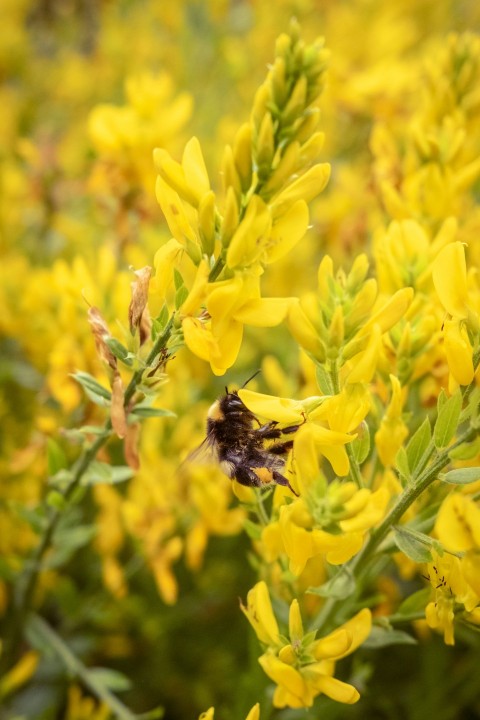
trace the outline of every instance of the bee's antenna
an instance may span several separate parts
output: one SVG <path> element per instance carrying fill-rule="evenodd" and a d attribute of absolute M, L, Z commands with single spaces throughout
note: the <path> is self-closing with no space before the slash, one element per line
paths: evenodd
<path fill-rule="evenodd" d="M 246 387 L 246 385 L 254 379 L 261 371 L 261 369 L 257 369 L 255 373 L 250 377 L 246 380 L 242 386 L 242 389 Z"/>

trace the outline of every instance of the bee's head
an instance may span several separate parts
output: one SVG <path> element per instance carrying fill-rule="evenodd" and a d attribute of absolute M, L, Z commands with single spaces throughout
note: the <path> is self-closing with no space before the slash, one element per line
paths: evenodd
<path fill-rule="evenodd" d="M 226 387 L 226 393 L 213 403 L 210 408 L 207 415 L 208 419 L 214 422 L 220 422 L 224 420 L 226 416 L 245 414 L 250 414 L 238 395 L 238 390 L 230 391 Z"/>

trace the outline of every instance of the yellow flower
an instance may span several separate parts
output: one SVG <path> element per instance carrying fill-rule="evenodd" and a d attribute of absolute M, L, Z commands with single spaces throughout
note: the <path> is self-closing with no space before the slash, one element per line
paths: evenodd
<path fill-rule="evenodd" d="M 426 606 L 426 618 L 429 628 L 443 630 L 445 644 L 454 645 L 454 609 L 456 604 L 463 604 L 467 612 L 471 612 L 479 604 L 480 598 L 474 588 L 470 585 L 465 576 L 463 564 L 461 559 L 451 554 L 446 552 L 441 556 L 433 551 L 433 560 L 427 566 L 427 576 L 431 583 L 435 599 Z"/>
<path fill-rule="evenodd" d="M 436 291 L 445 310 L 454 318 L 458 320 L 467 318 L 469 310 L 468 303 L 467 275 L 464 245 L 459 241 L 448 244 L 441 250 L 435 259 L 432 266 L 432 277 Z"/>
<path fill-rule="evenodd" d="M 39 655 L 37 651 L 30 650 L 25 652 L 18 662 L 0 679 L 0 699 L 14 692 L 23 685 L 28 682 L 35 672 L 39 661 Z"/>
<path fill-rule="evenodd" d="M 446 319 L 444 322 L 444 344 L 447 361 L 451 374 L 455 381 L 460 385 L 468 385 L 474 378 L 473 349 L 470 341 L 465 323 L 456 319 Z"/>
<path fill-rule="evenodd" d="M 475 548 L 480 549 L 480 508 L 472 499 L 458 492 L 451 492 L 444 500 L 438 513 L 435 524 L 435 532 L 444 547 L 453 552 L 464 552 Z"/>
<path fill-rule="evenodd" d="M 290 298 L 261 298 L 258 273 L 237 273 L 227 280 L 207 283 L 202 263 L 198 268 L 197 277 L 201 271 L 203 282 L 197 284 L 196 300 L 200 301 L 201 296 L 205 295 L 206 312 L 200 312 L 199 317 L 192 317 L 189 313 L 181 320 L 186 344 L 193 353 L 209 362 L 215 374 L 221 375 L 236 361 L 243 335 L 243 328 L 245 324 L 261 327 L 269 327 L 277 325 L 284 319 L 291 301 Z M 180 315 L 186 310 L 193 314 L 195 302 L 191 299 L 196 294 L 192 291 L 179 311 Z"/>
<path fill-rule="evenodd" d="M 257 702 L 251 709 L 244 720 L 260 720 L 260 706 Z M 206 711 L 199 716 L 199 720 L 214 720 L 214 707 L 211 707 Z"/>
<path fill-rule="evenodd" d="M 266 645 L 275 646 L 280 642 L 278 625 L 273 611 L 267 586 L 264 581 L 260 581 L 248 592 L 247 599 L 247 606 L 241 605 L 241 609 L 254 629 L 260 641 Z"/>
<path fill-rule="evenodd" d="M 278 635 L 278 629 L 275 622 L 276 637 L 274 643 L 270 643 L 265 653 L 259 658 L 259 662 L 265 672 L 276 684 L 273 700 L 274 706 L 279 708 L 288 707 L 295 708 L 312 707 L 315 697 L 322 693 L 339 702 L 350 704 L 359 700 L 359 693 L 354 687 L 334 678 L 335 661 L 355 651 L 364 641 L 371 631 L 371 612 L 367 609 L 361 610 L 357 615 L 326 637 L 316 640 L 313 633 L 304 633 L 302 620 L 298 602 L 295 598 L 290 605 L 288 638 Z M 261 584 L 265 602 L 269 595 L 265 584 L 258 583 L 254 590 Z M 265 642 L 265 634 L 256 632 L 262 642 Z M 269 599 L 268 606 L 271 610 Z"/>
<path fill-rule="evenodd" d="M 375 435 L 375 442 L 379 456 L 385 468 L 394 464 L 396 455 L 408 434 L 408 429 L 402 417 L 402 411 L 405 393 L 402 390 L 399 380 L 394 376 L 390 374 L 390 379 L 392 387 L 392 393 L 390 401 L 385 414 L 381 421 L 379 429 Z"/>

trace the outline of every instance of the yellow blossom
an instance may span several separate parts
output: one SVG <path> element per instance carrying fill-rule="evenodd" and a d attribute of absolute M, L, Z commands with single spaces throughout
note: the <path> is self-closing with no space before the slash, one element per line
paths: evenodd
<path fill-rule="evenodd" d="M 384 466 L 387 467 L 394 464 L 396 455 L 403 442 L 408 434 L 408 429 L 402 417 L 402 411 L 405 395 L 401 387 L 399 380 L 394 376 L 390 374 L 390 378 L 392 389 L 392 393 L 389 405 L 385 414 L 381 421 L 380 427 L 375 436 L 375 442 L 379 456 Z"/>
<path fill-rule="evenodd" d="M 246 607 L 242 603 L 241 608 L 252 626 L 261 642 L 268 645 L 275 646 L 279 643 L 279 631 L 276 619 L 272 608 L 267 585 L 264 581 L 260 581 L 248 592 Z"/>
<path fill-rule="evenodd" d="M 433 262 L 432 275 L 435 288 L 442 304 L 448 313 L 457 320 L 468 318 L 468 296 L 466 262 L 464 245 L 459 242 L 453 242 L 445 246 L 439 253 Z"/>
<path fill-rule="evenodd" d="M 322 693 L 339 702 L 350 704 L 359 700 L 359 693 L 354 687 L 334 678 L 335 661 L 353 652 L 364 642 L 371 629 L 371 612 L 367 609 L 362 610 L 355 616 L 326 637 L 316 640 L 311 632 L 305 635 L 298 602 L 295 598 L 290 605 L 289 618 L 289 637 L 278 636 L 259 659 L 260 664 L 265 672 L 276 685 L 273 700 L 274 707 L 308 708 L 312 706 L 315 698 Z M 266 586 L 262 583 L 262 592 L 268 597 Z M 261 634 L 257 630 L 257 634 L 263 642 Z M 258 588 L 259 582 L 254 589 Z"/>

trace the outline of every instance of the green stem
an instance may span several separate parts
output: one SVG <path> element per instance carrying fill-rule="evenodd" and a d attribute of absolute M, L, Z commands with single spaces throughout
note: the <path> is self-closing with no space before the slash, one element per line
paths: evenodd
<path fill-rule="evenodd" d="M 137 720 L 139 716 L 133 713 L 79 660 L 60 636 L 38 615 L 32 615 L 29 619 L 28 624 L 33 631 L 54 650 L 57 655 L 62 661 L 69 673 L 78 678 L 94 695 L 98 699 L 107 705 L 118 720 Z M 148 713 L 149 718 L 160 717 L 161 709 L 156 714 Z"/>
<path fill-rule="evenodd" d="M 450 461 L 449 454 L 453 448 L 474 438 L 477 433 L 477 429 L 469 429 L 452 445 L 441 452 L 434 461 L 419 477 L 414 485 L 408 485 L 399 496 L 394 506 L 381 523 L 372 533 L 367 543 L 356 557 L 351 560 L 348 566 L 350 571 L 356 576 L 357 584 L 368 562 L 381 542 L 385 539 L 393 526 L 398 523 L 406 511 L 417 498 L 436 480 L 441 470 L 447 466 Z M 329 597 L 312 623 L 312 627 L 319 628 L 329 623 L 334 616 L 337 609 L 337 600 Z M 347 604 L 343 600 L 342 605 L 345 609 Z"/>
<path fill-rule="evenodd" d="M 32 603 L 38 581 L 42 568 L 42 562 L 52 543 L 55 532 L 63 513 L 63 509 L 53 508 L 50 512 L 47 524 L 33 555 L 26 565 L 24 573 L 20 578 L 15 597 L 14 615 L 9 635 L 5 640 L 2 655 L 0 661 L 0 674 L 10 667 L 17 652 L 25 621 Z M 112 426 L 110 418 L 106 422 L 103 429 L 89 448 L 85 450 L 78 460 L 74 474 L 69 484 L 63 492 L 64 500 L 68 503 L 79 486 L 84 475 L 102 447 L 107 441 L 111 434 Z M 172 332 L 174 317 L 172 315 L 163 332 L 156 340 L 145 362 L 147 367 L 151 365 L 166 346 Z M 143 376 L 144 366 L 134 373 L 125 391 L 124 398 L 124 404 L 127 408 Z"/>

